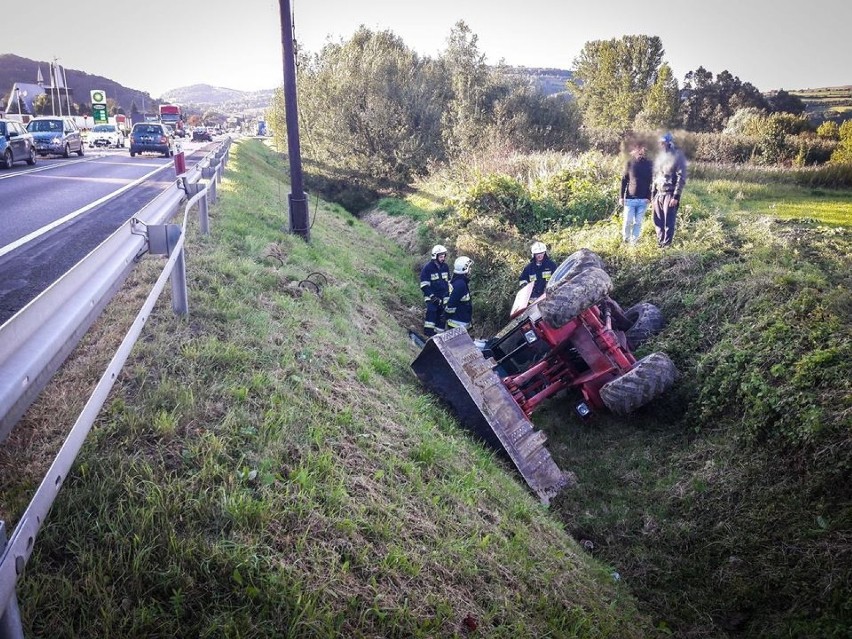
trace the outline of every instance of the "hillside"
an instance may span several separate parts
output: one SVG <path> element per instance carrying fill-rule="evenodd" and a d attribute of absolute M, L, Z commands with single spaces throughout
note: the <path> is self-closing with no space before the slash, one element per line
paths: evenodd
<path fill-rule="evenodd" d="M 107 78 L 69 68 L 65 70 L 69 88 L 73 91 L 73 101 L 78 104 L 89 103 L 91 90 L 104 90 L 108 98 L 116 101 L 119 106 L 129 113 L 134 102 L 140 110 L 154 104 L 155 100 L 147 93 L 127 87 Z M 49 61 L 37 61 L 11 54 L 0 54 L 0 100 L 6 100 L 15 82 L 35 83 L 39 68 L 41 68 L 42 75 L 47 81 L 50 65 Z"/>
<path fill-rule="evenodd" d="M 430 637 L 637 639 L 656 636 L 653 624 L 636 607 L 614 570 L 583 551 L 501 460 L 465 434 L 444 408 L 419 385 L 408 366 L 416 353 L 398 319 L 418 307 L 420 295 L 413 270 L 420 259 L 390 243 L 340 207 L 314 201 L 311 244 L 283 233 L 286 161 L 255 139 L 237 143 L 211 217 L 211 236 L 188 233 L 187 275 L 191 310 L 188 319 L 174 317 L 166 294 L 155 310 L 50 515 L 18 591 L 27 637 Z M 143 262 L 130 284 L 0 451 L 3 519 L 12 521 L 50 455 L 48 450 L 85 398 L 83 394 L 149 288 L 163 260 L 153 257 Z M 319 290 L 297 284 L 312 271 Z"/>
<path fill-rule="evenodd" d="M 202 84 L 172 89 L 164 93 L 160 98 L 164 101 L 175 102 L 196 110 L 203 111 L 209 108 L 214 108 L 227 113 L 237 113 L 245 115 L 259 115 L 271 105 L 274 89 L 259 91 L 242 91 Z"/>
<path fill-rule="evenodd" d="M 852 117 L 852 84 L 844 86 L 794 90 L 789 93 L 802 99 L 806 106 L 806 115 L 815 120 L 844 120 Z"/>

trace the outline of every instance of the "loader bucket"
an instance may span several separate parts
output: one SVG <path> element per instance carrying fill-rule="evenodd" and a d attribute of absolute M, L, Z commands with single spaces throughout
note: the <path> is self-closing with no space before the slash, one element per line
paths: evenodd
<path fill-rule="evenodd" d="M 411 366 L 422 383 L 453 407 L 462 425 L 474 432 L 496 450 L 508 456 L 531 489 L 546 505 L 568 482 L 567 478 L 552 459 L 544 445 L 546 435 L 536 430 L 493 370 L 494 359 L 486 360 L 465 329 L 453 329 L 431 337 Z"/>

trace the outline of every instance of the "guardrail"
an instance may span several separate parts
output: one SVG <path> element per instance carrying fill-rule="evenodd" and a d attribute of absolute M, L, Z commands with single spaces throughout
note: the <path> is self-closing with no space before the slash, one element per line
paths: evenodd
<path fill-rule="evenodd" d="M 209 234 L 208 201 L 215 204 L 217 187 L 229 157 L 229 138 L 191 170 L 179 176 L 175 183 L 146 206 L 58 280 L 0 327 L 0 441 L 6 437 L 116 293 L 144 253 L 167 255 L 168 259 L 153 288 L 65 440 L 51 466 L 6 543 L 5 522 L 0 522 L 0 639 L 23 638 L 23 633 L 16 593 L 16 585 L 31 555 L 37 535 L 112 386 L 138 337 L 168 279 L 172 281 L 172 304 L 175 314 L 188 314 L 188 303 L 183 245 L 189 211 L 198 204 L 201 233 Z M 182 225 L 168 224 L 185 200 Z"/>

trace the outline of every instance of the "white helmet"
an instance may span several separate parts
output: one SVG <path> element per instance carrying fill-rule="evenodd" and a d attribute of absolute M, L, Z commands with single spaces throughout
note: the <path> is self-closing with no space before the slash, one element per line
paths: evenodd
<path fill-rule="evenodd" d="M 433 260 L 437 258 L 439 254 L 446 254 L 448 249 L 442 245 L 438 244 L 433 247 L 431 251 L 431 257 Z"/>
<path fill-rule="evenodd" d="M 542 242 L 538 241 L 532 244 L 531 249 L 531 255 L 534 256 L 541 253 L 546 253 L 547 249 L 546 245 Z"/>
<path fill-rule="evenodd" d="M 456 259 L 454 265 L 454 274 L 462 274 L 466 275 L 470 273 L 473 262 L 471 258 L 465 256 L 461 256 Z"/>

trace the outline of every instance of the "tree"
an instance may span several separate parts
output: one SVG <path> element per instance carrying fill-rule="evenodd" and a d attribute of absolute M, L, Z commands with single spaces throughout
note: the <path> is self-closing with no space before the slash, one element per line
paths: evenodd
<path fill-rule="evenodd" d="M 769 98 L 769 103 L 770 107 L 773 112 L 783 112 L 798 115 L 804 113 L 806 106 L 803 100 L 797 96 L 793 95 L 781 88 L 775 95 Z"/>
<path fill-rule="evenodd" d="M 832 153 L 831 159 L 831 163 L 852 164 L 852 120 L 846 120 L 839 128 L 839 133 L 840 143 L 836 150 Z"/>
<path fill-rule="evenodd" d="M 435 61 L 420 57 L 391 31 L 374 32 L 362 26 L 348 41 L 327 44 L 318 55 L 300 62 L 298 83 L 301 133 L 306 157 L 329 167 L 357 173 L 380 184 L 406 182 L 414 175 L 425 172 L 428 162 L 442 156 L 441 117 L 446 105 L 447 88 L 444 75 Z M 277 141 L 285 134 L 282 94 L 272 107 L 269 122 Z"/>
<path fill-rule="evenodd" d="M 50 96 L 46 93 L 42 93 L 34 98 L 33 103 L 33 108 L 35 115 L 39 116 L 48 114 L 50 103 Z"/>
<path fill-rule="evenodd" d="M 663 63 L 658 71 L 656 80 L 645 97 L 642 110 L 636 117 L 635 128 L 640 129 L 668 129 L 675 125 L 678 119 L 680 102 L 678 84 L 668 63 Z"/>
<path fill-rule="evenodd" d="M 447 46 L 439 58 L 445 67 L 449 82 L 449 93 L 447 105 L 442 117 L 442 126 L 445 145 L 450 156 L 457 157 L 474 149 L 484 132 L 488 107 L 486 103 L 486 95 L 489 89 L 489 75 L 485 60 L 485 55 L 478 50 L 478 37 L 463 20 L 454 25 L 447 40 Z"/>
<path fill-rule="evenodd" d="M 134 99 L 131 103 L 131 105 L 130 110 L 131 114 L 137 114 L 139 113 L 139 109 Z"/>
<path fill-rule="evenodd" d="M 568 87 L 576 97 L 587 126 L 611 128 L 621 131 L 628 130 L 641 110 L 648 94 L 657 81 L 664 52 L 660 38 L 655 36 L 638 35 L 603 41 L 587 42 L 572 67 L 573 77 Z"/>
<path fill-rule="evenodd" d="M 768 110 L 769 105 L 757 89 L 748 82 L 743 82 L 726 70 L 713 77 L 713 73 L 701 67 L 686 74 L 683 91 L 684 97 L 681 107 L 681 119 L 683 127 L 688 130 L 703 132 L 722 131 L 728 118 L 732 116 L 737 110 L 751 107 L 762 110 Z"/>
<path fill-rule="evenodd" d="M 821 123 L 816 130 L 816 135 L 820 138 L 830 140 L 840 140 L 840 131 L 837 122 L 828 120 Z"/>

